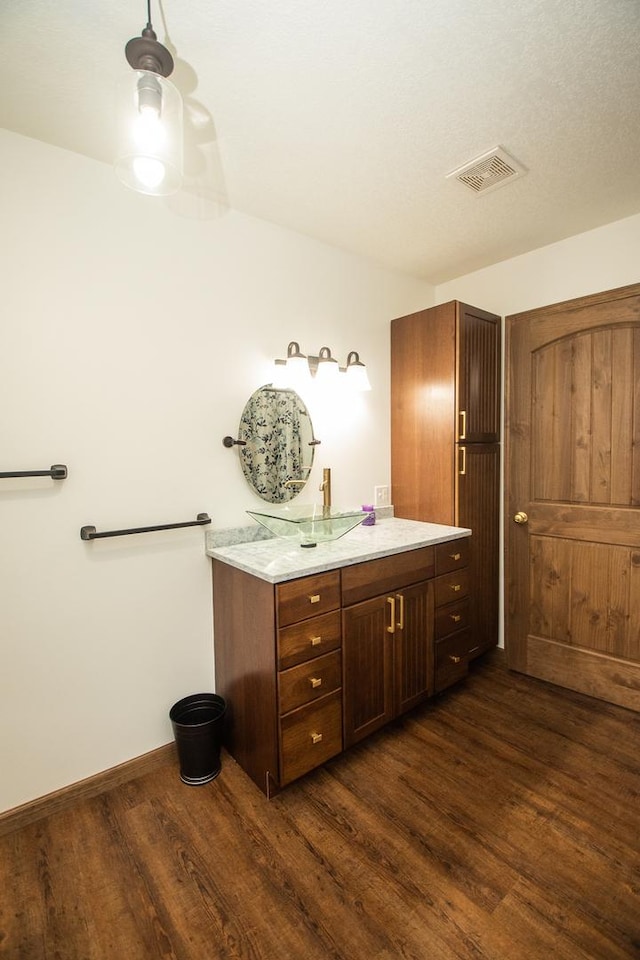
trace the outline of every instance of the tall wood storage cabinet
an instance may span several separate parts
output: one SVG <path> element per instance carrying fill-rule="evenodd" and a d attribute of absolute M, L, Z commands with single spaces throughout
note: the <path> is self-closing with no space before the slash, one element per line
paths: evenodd
<path fill-rule="evenodd" d="M 455 301 L 392 320 L 391 327 L 391 457 L 392 501 L 396 517 L 468 527 L 472 530 L 469 574 L 472 583 L 468 649 L 465 653 L 470 659 L 497 645 L 499 598 L 500 406 L 501 317 Z"/>

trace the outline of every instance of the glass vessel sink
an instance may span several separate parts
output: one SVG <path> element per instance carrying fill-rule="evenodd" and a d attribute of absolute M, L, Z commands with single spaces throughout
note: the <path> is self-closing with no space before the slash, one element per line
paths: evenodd
<path fill-rule="evenodd" d="M 319 542 L 333 541 L 346 534 L 370 515 L 364 511 L 340 511 L 335 508 L 328 508 L 321 505 L 286 504 L 281 506 L 267 506 L 263 509 L 246 511 L 249 515 L 277 537 L 296 540 L 303 547 L 314 547 Z"/>

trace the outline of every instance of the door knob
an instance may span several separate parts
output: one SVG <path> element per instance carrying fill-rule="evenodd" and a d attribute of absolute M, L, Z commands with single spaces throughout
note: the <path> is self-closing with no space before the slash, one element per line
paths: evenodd
<path fill-rule="evenodd" d="M 521 524 L 526 524 L 528 521 L 528 515 L 524 512 L 520 511 L 515 514 L 513 518 L 516 523 Z"/>

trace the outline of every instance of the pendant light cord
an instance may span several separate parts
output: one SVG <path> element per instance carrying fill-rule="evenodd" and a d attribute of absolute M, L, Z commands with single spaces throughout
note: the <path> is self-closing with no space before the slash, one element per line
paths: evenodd
<path fill-rule="evenodd" d="M 147 28 L 152 30 L 151 16 L 150 9 L 151 0 L 147 0 Z"/>

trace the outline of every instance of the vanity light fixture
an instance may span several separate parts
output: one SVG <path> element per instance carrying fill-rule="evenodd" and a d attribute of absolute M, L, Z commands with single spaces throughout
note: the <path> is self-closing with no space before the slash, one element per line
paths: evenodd
<path fill-rule="evenodd" d="M 330 348 L 325 346 L 320 349 L 318 355 L 306 355 L 302 353 L 298 342 L 292 341 L 288 344 L 286 360 L 278 359 L 274 361 L 273 384 L 282 387 L 302 387 L 311 382 L 312 376 L 317 383 L 338 385 L 343 384 L 351 391 L 358 392 L 371 390 L 366 367 L 355 350 L 348 354 L 346 367 L 340 367 L 338 362 L 332 355 Z"/>
<path fill-rule="evenodd" d="M 327 347 L 322 347 L 319 352 L 315 376 L 318 382 L 323 383 L 336 382 L 340 373 L 339 364 L 331 355 L 331 350 Z"/>
<path fill-rule="evenodd" d="M 347 358 L 347 364 L 345 374 L 351 389 L 359 392 L 370 391 L 371 387 L 368 376 L 365 364 L 360 361 L 359 354 L 355 351 L 351 351 Z"/>
<path fill-rule="evenodd" d="M 286 362 L 285 377 L 287 381 L 296 386 L 301 386 L 310 381 L 310 368 L 307 356 L 301 352 L 299 344 L 292 340 L 288 345 Z"/>
<path fill-rule="evenodd" d="M 133 71 L 120 86 L 117 105 L 118 145 L 115 168 L 118 178 L 129 188 L 147 195 L 164 196 L 177 192 L 181 185 L 183 164 L 182 99 L 177 89 L 167 78 L 173 72 L 174 62 L 168 49 L 159 42 L 151 24 L 150 0 L 147 0 L 147 23 L 140 36 L 130 40 L 125 46 L 125 56 Z"/>

